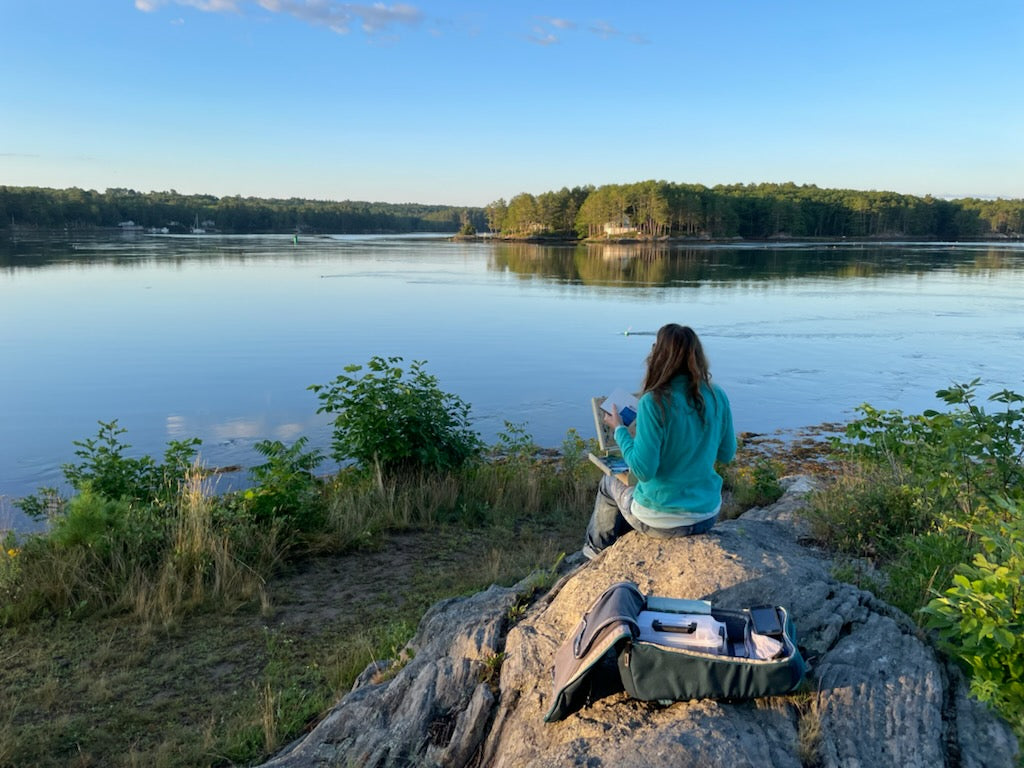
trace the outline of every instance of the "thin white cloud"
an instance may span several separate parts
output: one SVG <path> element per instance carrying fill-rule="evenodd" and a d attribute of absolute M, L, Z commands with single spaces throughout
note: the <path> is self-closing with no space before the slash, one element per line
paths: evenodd
<path fill-rule="evenodd" d="M 355 27 L 370 35 L 377 35 L 401 26 L 411 27 L 419 24 L 423 17 L 419 9 L 411 5 L 400 3 L 390 5 L 383 3 L 366 4 L 343 2 L 335 0 L 135 0 L 135 7 L 142 12 L 154 12 L 161 6 L 170 4 L 192 7 L 204 12 L 217 13 L 240 13 L 246 5 L 255 5 L 268 12 L 284 14 L 315 26 L 322 26 L 340 34 L 347 34 Z"/>
<path fill-rule="evenodd" d="M 331 0 L 257 0 L 259 6 L 272 13 L 284 13 L 314 26 L 324 26 L 340 34 L 347 34 L 355 25 L 370 35 L 388 31 L 397 26 L 416 26 L 422 21 L 422 15 L 416 7 L 402 3 L 391 5 L 377 3 L 372 5 L 338 2 Z"/>
<path fill-rule="evenodd" d="M 236 12 L 240 10 L 240 0 L 135 0 L 135 8 L 144 12 L 154 12 L 161 6 L 171 3 L 192 7 L 205 12 Z"/>
<path fill-rule="evenodd" d="M 354 5 L 350 6 L 354 14 L 362 19 L 362 28 L 369 33 L 375 33 L 396 25 L 415 26 L 421 21 L 422 16 L 418 9 L 411 5 L 399 4 L 388 6 L 382 3 L 377 3 L 372 6 L 366 6 Z"/>
<path fill-rule="evenodd" d="M 627 35 L 606 21 L 601 20 L 593 21 L 586 25 L 581 25 L 572 20 L 556 17 L 535 17 L 533 21 L 534 26 L 531 33 L 527 38 L 530 42 L 541 45 L 552 45 L 562 42 L 561 33 L 574 32 L 578 30 L 582 30 L 606 40 L 619 38 L 638 45 L 647 44 L 647 40 L 641 36 L 633 34 Z"/>
<path fill-rule="evenodd" d="M 272 14 L 283 14 L 314 26 L 325 27 L 339 34 L 348 34 L 354 30 L 359 30 L 380 40 L 394 39 L 396 29 L 417 27 L 425 20 L 422 11 L 416 6 L 401 2 L 392 4 L 377 2 L 373 4 L 345 2 L 337 0 L 134 0 L 137 11 L 150 13 L 169 5 L 190 7 L 207 13 L 242 13 L 246 6 L 253 6 Z M 598 20 L 585 25 L 567 18 L 542 16 L 533 18 L 533 29 L 526 39 L 531 43 L 546 46 L 562 43 L 562 34 L 584 31 L 606 40 L 618 38 L 634 44 L 646 44 L 648 40 L 638 35 L 624 33 L 606 21 Z M 433 34 L 440 34 L 439 27 L 428 30 Z"/>
<path fill-rule="evenodd" d="M 576 23 L 569 20 L 551 17 L 541 17 L 542 22 L 549 24 L 554 27 L 564 30 L 576 29 Z"/>
<path fill-rule="evenodd" d="M 604 21 L 599 20 L 592 23 L 588 29 L 593 33 L 604 39 L 608 39 L 619 36 L 621 34 L 616 28 Z"/>
<path fill-rule="evenodd" d="M 558 36 L 551 32 L 540 26 L 535 26 L 528 38 L 529 41 L 535 44 L 546 46 L 556 44 L 560 42 Z"/>
<path fill-rule="evenodd" d="M 185 5 L 193 7 L 205 12 L 236 12 L 240 10 L 240 3 L 235 0 L 178 0 L 179 3 Z"/>

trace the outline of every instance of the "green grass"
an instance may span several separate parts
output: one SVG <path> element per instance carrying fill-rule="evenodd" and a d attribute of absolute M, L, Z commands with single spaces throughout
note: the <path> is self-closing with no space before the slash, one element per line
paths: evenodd
<path fill-rule="evenodd" d="M 140 623 L 128 615 L 60 616 L 5 628 L 0 636 L 0 710 L 8 721 L 0 720 L 0 766 L 209 766 L 251 762 L 275 751 L 320 718 L 371 661 L 394 658 L 413 633 L 420 617 L 436 600 L 485 588 L 492 583 L 511 584 L 538 567 L 550 566 L 559 551 L 577 550 L 586 516 L 582 511 L 558 521 L 517 521 L 514 527 L 470 530 L 444 525 L 381 542 L 384 550 L 319 557 L 296 564 L 267 583 L 268 605 L 250 602 L 230 611 L 214 608 L 192 612 L 168 628 Z M 312 603 L 297 604 L 297 593 L 313 582 L 325 588 Z M 407 559 L 389 566 L 388 552 Z"/>
<path fill-rule="evenodd" d="M 371 662 L 396 659 L 427 608 L 442 598 L 473 593 L 494 583 L 512 585 L 535 571 L 550 572 L 561 556 L 579 550 L 600 473 L 585 458 L 585 444 L 567 443 L 560 457 L 539 456 L 522 440 L 511 440 L 493 460 L 452 473 L 387 479 L 346 472 L 316 485 L 317 528 L 296 533 L 279 526 L 253 523 L 237 500 L 212 498 L 196 477 L 159 521 L 160 556 L 133 541 L 149 542 L 150 529 L 117 539 L 93 552 L 88 543 L 104 536 L 85 525 L 78 545 L 0 553 L 0 592 L 5 619 L 0 629 L 0 766 L 153 766 L 157 768 L 242 765 L 262 760 L 302 734 L 320 719 Z M 729 485 L 737 497 L 741 483 L 770 488 L 763 458 L 742 450 Z M 281 497 L 303 496 L 309 490 L 290 477 Z M 522 614 L 528 595 L 509 613 L 512 621 Z"/>
<path fill-rule="evenodd" d="M 598 475 L 588 463 L 517 457 L 476 465 L 452 475 L 434 474 L 386 481 L 347 472 L 318 485 L 322 526 L 296 536 L 234 515 L 231 501 L 210 497 L 198 482 L 185 487 L 171 515 L 161 520 L 161 555 L 154 561 L 116 526 L 98 524 L 97 517 L 126 511 L 95 498 L 72 502 L 71 535 L 33 539 L 0 555 L 0 606 L 4 620 L 0 641 L 0 766 L 212 766 L 250 763 L 271 754 L 317 721 L 372 661 L 396 658 L 428 607 L 442 598 L 475 592 L 494 583 L 510 585 L 580 547 Z"/>

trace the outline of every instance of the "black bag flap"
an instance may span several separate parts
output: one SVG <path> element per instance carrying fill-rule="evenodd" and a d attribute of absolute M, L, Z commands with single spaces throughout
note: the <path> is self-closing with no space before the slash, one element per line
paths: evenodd
<path fill-rule="evenodd" d="M 632 582 L 620 582 L 607 589 L 592 605 L 556 653 L 553 671 L 553 688 L 550 709 L 544 719 L 549 722 L 559 720 L 578 708 L 591 692 L 608 687 L 609 680 L 596 680 L 595 677 L 614 675 L 614 683 L 621 690 L 617 669 L 602 670 L 601 659 L 621 641 L 636 635 L 638 631 L 636 619 L 646 600 Z"/>
<path fill-rule="evenodd" d="M 585 614 L 573 635 L 573 655 L 578 659 L 583 658 L 588 653 L 596 638 L 600 636 L 603 629 L 616 622 L 624 622 L 631 626 L 634 636 L 638 630 L 636 618 L 645 605 L 645 598 L 633 582 L 619 582 L 608 589 L 596 600 Z"/>

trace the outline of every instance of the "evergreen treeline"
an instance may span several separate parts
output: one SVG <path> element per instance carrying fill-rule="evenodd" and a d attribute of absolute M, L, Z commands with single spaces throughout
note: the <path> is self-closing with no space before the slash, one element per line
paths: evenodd
<path fill-rule="evenodd" d="M 581 238 L 610 236 L 735 238 L 762 239 L 777 237 L 808 238 L 876 238 L 895 237 L 954 240 L 999 236 L 1020 237 L 1024 232 L 1024 200 L 939 199 L 886 192 L 818 188 L 814 185 L 776 184 L 703 186 L 650 180 L 636 183 L 581 187 L 534 195 L 524 193 L 489 204 L 484 210 L 490 230 L 511 237 L 522 237 L 570 234 Z"/>
<path fill-rule="evenodd" d="M 218 231 L 234 233 L 315 232 L 340 234 L 349 233 L 456 232 L 466 216 L 479 227 L 485 226 L 482 210 L 439 205 L 395 204 L 348 201 L 337 202 L 299 199 L 270 199 L 180 194 L 174 191 L 143 193 L 128 189 L 108 189 L 102 193 L 91 190 L 0 186 L 0 227 L 29 226 L 44 228 L 73 227 L 116 227 L 127 220 L 147 228 L 167 227 L 172 231 L 186 231 L 196 222 L 210 222 Z"/>
<path fill-rule="evenodd" d="M 534 237 L 671 237 L 764 239 L 775 238 L 909 238 L 953 240 L 1024 236 L 1024 199 L 942 199 L 885 192 L 819 188 L 813 185 L 761 184 L 707 186 L 650 180 L 635 183 L 565 188 L 536 195 L 522 192 L 507 202 L 501 198 L 482 209 L 434 205 L 230 197 L 180 194 L 174 191 L 143 193 L 128 189 L 93 190 L 0 186 L 0 226 L 69 227 L 114 227 L 129 220 L 140 226 L 185 231 L 196 221 L 209 223 L 219 231 L 235 233 L 297 232 L 370 233 L 489 231 L 513 238 Z"/>

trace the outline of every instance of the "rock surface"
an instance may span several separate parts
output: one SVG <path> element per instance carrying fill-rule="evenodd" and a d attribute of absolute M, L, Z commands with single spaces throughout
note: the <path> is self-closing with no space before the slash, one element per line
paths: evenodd
<path fill-rule="evenodd" d="M 866 592 L 831 579 L 828 560 L 799 543 L 803 532 L 796 514 L 810 485 L 799 479 L 775 505 L 717 525 L 710 534 L 674 540 L 655 540 L 631 532 L 591 562 L 582 562 L 509 629 L 507 617 L 525 587 L 491 588 L 472 597 L 442 601 L 425 616 L 410 648 L 412 658 L 388 682 L 374 682 L 371 669 L 307 737 L 264 765 L 268 768 L 318 768 L 322 766 L 495 766 L 614 766 L 620 768 L 703 766 L 960 766 L 964 768 L 1014 766 L 1017 744 L 1008 726 L 967 697 L 963 678 L 941 661 L 904 615 Z M 799 643 L 811 669 L 804 689 L 795 694 L 743 702 L 695 701 L 665 705 L 634 700 L 621 693 L 601 699 L 556 724 L 542 721 L 551 703 L 551 665 L 556 650 L 592 602 L 612 583 L 632 580 L 647 594 L 711 599 L 717 606 L 741 608 L 765 602 L 786 605 L 797 626 Z M 500 684 L 495 692 L 490 684 L 500 664 Z"/>

